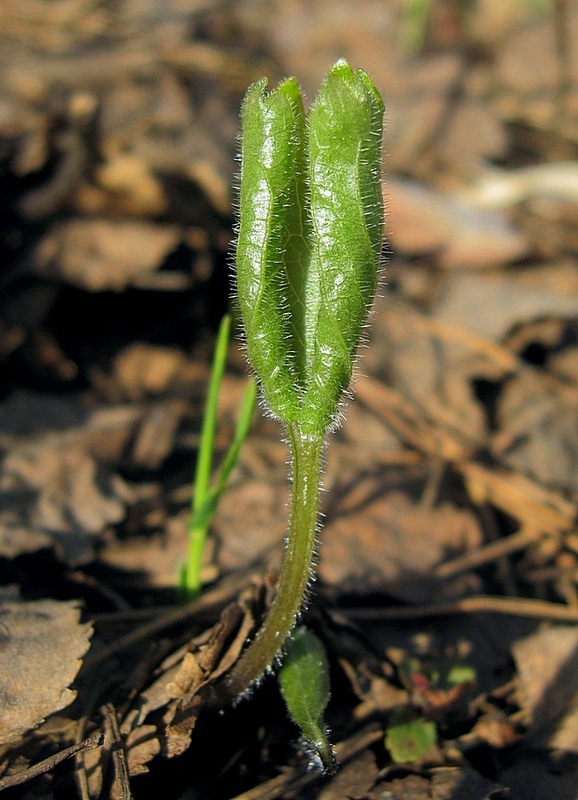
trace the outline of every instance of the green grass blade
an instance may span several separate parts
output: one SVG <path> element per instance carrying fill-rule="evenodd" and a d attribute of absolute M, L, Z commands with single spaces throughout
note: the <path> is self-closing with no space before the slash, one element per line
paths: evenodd
<path fill-rule="evenodd" d="M 201 432 L 192 503 L 193 512 L 198 510 L 204 504 L 207 494 L 211 475 L 217 417 L 218 395 L 225 369 L 231 330 L 231 318 L 229 314 L 223 317 L 218 332 Z"/>
<path fill-rule="evenodd" d="M 237 462 L 241 448 L 249 432 L 251 425 L 256 405 L 257 395 L 257 385 L 255 380 L 251 378 L 245 391 L 237 424 L 233 441 L 227 452 L 219 473 L 216 486 L 213 491 L 217 504 L 225 488 L 231 473 Z"/>
<path fill-rule="evenodd" d="M 180 572 L 180 590 L 183 597 L 189 599 L 200 591 L 202 555 L 210 521 L 199 524 L 199 510 L 205 506 L 209 493 L 209 486 L 212 468 L 217 419 L 218 395 L 225 369 L 231 330 L 231 318 L 228 314 L 223 317 L 218 331 L 200 437 L 200 441 L 194 481 L 188 541 L 188 557 Z"/>
<path fill-rule="evenodd" d="M 234 439 L 226 454 L 216 482 L 207 493 L 203 505 L 194 512 L 190 526 L 190 530 L 207 530 L 216 511 L 217 507 L 230 475 L 237 462 L 241 448 L 249 432 L 256 404 L 257 388 L 255 381 L 251 379 L 245 392 L 235 433 Z"/>
<path fill-rule="evenodd" d="M 231 321 L 230 315 L 226 315 L 221 323 L 218 333 L 213 364 L 202 428 L 189 527 L 188 555 L 186 564 L 181 568 L 180 587 L 182 595 L 189 599 L 200 591 L 202 560 L 206 539 L 211 522 L 230 475 L 238 459 L 241 448 L 248 434 L 252 420 L 256 403 L 257 388 L 255 381 L 251 380 L 245 392 L 237 424 L 233 441 L 226 454 L 215 484 L 210 486 L 216 427 L 218 396 L 224 372 L 230 335 Z"/>

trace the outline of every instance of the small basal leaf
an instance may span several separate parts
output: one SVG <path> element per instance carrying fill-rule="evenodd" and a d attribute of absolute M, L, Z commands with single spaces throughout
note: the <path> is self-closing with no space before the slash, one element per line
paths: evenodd
<path fill-rule="evenodd" d="M 324 648 L 318 638 L 304 627 L 299 627 L 292 634 L 286 646 L 278 677 L 281 691 L 291 718 L 300 728 L 304 739 L 327 772 L 335 771 L 335 756 L 327 734 L 324 718 L 324 713 L 330 697 L 329 668 Z"/>
<path fill-rule="evenodd" d="M 437 730 L 435 724 L 415 715 L 411 709 L 405 708 L 400 708 L 393 711 L 390 718 L 385 738 L 385 744 L 394 762 L 401 764 L 414 763 L 423 760 L 437 740 Z"/>
<path fill-rule="evenodd" d="M 475 668 L 467 664 L 457 663 L 450 666 L 445 677 L 446 683 L 450 685 L 458 685 L 469 684 L 474 685 L 476 682 L 476 672 Z"/>

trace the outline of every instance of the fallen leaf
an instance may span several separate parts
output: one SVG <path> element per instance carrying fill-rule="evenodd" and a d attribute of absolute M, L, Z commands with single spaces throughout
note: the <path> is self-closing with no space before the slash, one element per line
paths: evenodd
<path fill-rule="evenodd" d="M 177 226 L 137 221 L 124 221 L 100 219 L 80 219 L 64 222 L 52 228 L 38 246 L 34 259 L 35 270 L 39 275 L 69 283 L 92 292 L 108 290 L 122 291 L 139 275 L 156 270 L 170 253 L 177 247 L 181 235 Z"/>
<path fill-rule="evenodd" d="M 0 619 L 2 647 L 0 651 L 0 673 L 2 677 L 2 702 L 0 706 L 0 743 L 9 742 L 38 725 L 49 715 L 66 707 L 75 699 L 76 692 L 69 688 L 80 668 L 82 657 L 88 649 L 93 626 L 81 622 L 79 605 L 75 601 L 63 602 L 47 599 L 29 602 L 7 602 L 0 604 Z"/>
<path fill-rule="evenodd" d="M 123 396 L 130 400 L 139 401 L 151 395 L 159 395 L 166 391 L 188 362 L 184 352 L 174 347 L 167 347 L 155 346 L 142 342 L 135 342 L 121 350 L 114 360 L 112 365 L 113 377 L 118 383 Z"/>
<path fill-rule="evenodd" d="M 542 629 L 514 643 L 512 649 L 531 720 L 530 732 L 534 745 L 578 752 L 578 628 L 557 625 Z"/>
<path fill-rule="evenodd" d="M 545 15 L 533 24 L 521 26 L 505 40 L 507 44 L 498 50 L 494 70 L 495 94 L 494 105 L 503 119 L 514 120 L 530 129 L 542 130 L 549 136 L 554 130 L 561 131 L 568 141 L 575 140 L 577 134 L 576 119 L 571 103 L 559 103 L 556 92 L 560 79 L 560 64 L 559 41 L 556 27 L 549 16 Z M 561 19 L 568 42 L 575 42 L 578 34 L 578 9 L 574 3 L 569 3 L 567 10 Z M 578 79 L 578 69 L 575 59 L 571 58 L 567 66 L 569 86 L 575 86 Z"/>
<path fill-rule="evenodd" d="M 504 213 L 479 209 L 458 198 L 443 194 L 418 183 L 391 178 L 383 188 L 388 204 L 388 237 L 395 249 L 409 255 L 432 254 L 439 265 L 447 269 L 486 269 L 518 260 L 527 253 L 529 245 L 527 236 L 513 226 Z"/>
<path fill-rule="evenodd" d="M 144 216 L 156 216 L 166 211 L 167 201 L 160 182 L 145 162 L 134 155 L 120 153 L 115 155 L 95 170 L 95 178 L 105 192 L 113 194 L 117 203 L 125 213 Z M 84 186 L 80 199 L 84 204 L 88 204 L 87 190 Z"/>
<path fill-rule="evenodd" d="M 460 738 L 460 744 L 465 745 L 473 744 L 476 746 L 482 742 L 488 744 L 492 747 L 499 749 L 511 746 L 517 742 L 520 738 L 515 725 L 501 709 L 497 708 L 492 708 L 482 714 L 469 732 Z"/>
<path fill-rule="evenodd" d="M 242 567 L 263 556 L 268 549 L 273 548 L 280 554 L 287 525 L 287 507 L 290 489 L 284 476 L 275 482 L 274 477 L 270 480 L 250 479 L 227 490 L 223 497 L 213 521 L 213 529 L 219 541 L 219 563 L 225 571 Z"/>
<path fill-rule="evenodd" d="M 160 676 L 140 694 L 136 707 L 126 716 L 122 726 L 123 735 L 131 737 L 131 741 L 142 742 L 143 747 L 135 757 L 135 767 L 142 772 L 147 763 L 147 753 L 154 757 L 156 747 L 148 741 L 155 738 L 150 729 L 150 718 L 156 720 L 162 715 L 163 729 L 159 736 L 163 753 L 169 757 L 180 755 L 189 745 L 198 717 L 207 703 L 203 692 L 209 684 L 224 674 L 237 659 L 248 638 L 255 629 L 261 610 L 261 587 L 253 586 L 242 593 L 239 599 L 225 607 L 217 624 L 191 640 L 185 647 L 169 656 L 159 668 Z"/>
<path fill-rule="evenodd" d="M 143 774 L 149 771 L 148 765 L 152 759 L 160 753 L 161 747 L 160 742 L 158 738 L 156 725 L 144 725 L 133 731 L 126 737 L 125 744 L 127 752 L 127 761 L 130 775 L 133 776 Z"/>
<path fill-rule="evenodd" d="M 552 316 L 557 318 L 572 319 L 578 314 L 578 270 L 575 264 L 563 261 L 546 264 L 518 267 L 507 272 L 475 273 L 453 273 L 446 278 L 443 294 L 432 311 L 437 319 L 450 321 L 494 341 L 499 341 L 516 326 L 545 317 Z"/>
<path fill-rule="evenodd" d="M 502 786 L 471 768 L 464 768 L 448 766 L 441 766 L 431 770 L 432 789 L 431 800 L 453 800 L 459 798 L 473 800 L 508 800 L 512 797 L 508 788 Z"/>
<path fill-rule="evenodd" d="M 358 797 L 361 790 L 368 791 L 374 784 L 378 774 L 378 770 L 375 753 L 369 748 L 364 750 L 355 758 L 340 766 L 335 776 L 325 781 L 319 792 L 316 796 L 318 800 L 348 800 L 353 797 Z"/>
<path fill-rule="evenodd" d="M 492 452 L 504 464 L 512 469 L 530 476 L 544 485 L 573 493 L 578 492 L 578 388 L 541 370 L 528 368 L 512 377 L 507 383 L 499 399 L 496 410 L 498 427 L 492 441 Z"/>
<path fill-rule="evenodd" d="M 372 327 L 371 347 L 365 359 L 368 368 L 372 374 L 382 377 L 385 383 L 397 389 L 411 405 L 416 407 L 428 418 L 472 447 L 482 446 L 485 442 L 487 426 L 484 412 L 474 393 L 472 385 L 472 371 L 477 368 L 480 353 L 472 348 L 467 336 L 454 329 L 447 337 L 428 323 L 424 316 L 400 304 L 398 300 L 379 311 Z"/>
<path fill-rule="evenodd" d="M 400 492 L 392 492 L 368 502 L 352 516 L 340 514 L 328 522 L 324 530 L 320 552 L 319 576 L 324 582 L 339 587 L 340 591 L 359 593 L 382 592 L 408 602 L 423 602 L 459 595 L 467 589 L 472 590 L 477 584 L 473 575 L 452 581 L 437 580 L 433 574 L 434 568 L 448 558 L 471 551 L 481 544 L 482 538 L 477 520 L 471 513 L 444 502 L 432 509 L 415 504 L 408 496 Z"/>
<path fill-rule="evenodd" d="M 25 522 L 26 516 L 24 511 L 12 509 L 0 512 L 0 554 L 3 558 L 12 559 L 20 555 L 51 548 L 53 544 L 51 536 L 46 532 L 32 528 Z M 26 502 L 22 497 L 22 503 Z"/>
<path fill-rule="evenodd" d="M 125 516 L 125 503 L 119 493 L 112 474 L 100 471 L 94 458 L 88 453 L 84 444 L 77 441 L 73 443 L 66 435 L 48 434 L 22 442 L 13 447 L 5 458 L 3 474 L 0 480 L 0 492 L 26 495 L 28 503 L 25 519 L 33 529 L 48 533 L 63 557 L 76 562 L 83 560 L 91 552 L 94 536 L 111 524 L 119 522 Z"/>
<path fill-rule="evenodd" d="M 181 401 L 168 400 L 153 406 L 123 405 L 97 408 L 91 412 L 81 411 L 67 403 L 57 404 L 53 400 L 23 393 L 17 393 L 0 404 L 0 441 L 5 450 L 0 478 L 0 552 L 9 557 L 51 546 L 61 558 L 78 563 L 91 556 L 97 536 L 109 527 L 125 519 L 128 507 L 146 498 L 146 486 L 132 488 L 119 474 L 121 464 L 131 463 L 137 467 L 157 468 L 173 450 L 176 435 L 185 406 Z M 14 534 L 23 528 L 27 532 L 20 541 Z"/>

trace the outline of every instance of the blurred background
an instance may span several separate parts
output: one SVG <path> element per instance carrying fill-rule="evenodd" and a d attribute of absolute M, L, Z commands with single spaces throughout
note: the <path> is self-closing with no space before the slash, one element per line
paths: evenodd
<path fill-rule="evenodd" d="M 0 349 L 2 386 L 11 383 L 6 361 L 25 371 L 27 381 L 48 380 L 57 385 L 75 379 L 98 354 L 101 335 L 105 355 L 121 341 L 129 322 L 140 336 L 183 340 L 206 325 L 213 325 L 225 308 L 239 103 L 249 82 L 266 75 L 272 84 L 291 73 L 297 75 L 310 99 L 328 68 L 340 56 L 368 71 L 387 103 L 386 161 L 389 240 L 393 256 L 434 256 L 435 267 L 477 268 L 515 262 L 532 254 L 553 255 L 560 244 L 575 253 L 576 167 L 510 174 L 515 168 L 575 161 L 578 147 L 578 9 L 570 0 L 360 0 L 349 2 L 282 0 L 166 0 L 25 0 L 5 0 L 0 9 L 0 249 L 0 323 L 6 332 Z M 426 292 L 418 265 L 403 276 L 409 292 Z M 42 327 L 44 350 L 29 340 Z"/>

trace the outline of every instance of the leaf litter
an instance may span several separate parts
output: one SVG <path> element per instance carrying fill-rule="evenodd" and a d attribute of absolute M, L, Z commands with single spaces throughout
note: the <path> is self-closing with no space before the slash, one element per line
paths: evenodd
<path fill-rule="evenodd" d="M 84 656 L 89 647 L 92 628 L 91 623 L 80 623 L 80 611 L 78 603 L 72 601 L 64 602 L 45 599 L 29 602 L 4 600 L 0 605 L 0 625 L 2 633 L 2 648 L 0 654 L 0 673 L 2 677 L 2 711 L 0 717 L 0 745 L 5 751 L 6 745 L 42 723 L 44 719 L 71 704 L 77 693 L 68 688 L 76 677 Z"/>
<path fill-rule="evenodd" d="M 408 59 L 395 6 L 364 0 L 353 19 L 344 4 L 267 3 L 241 2 L 233 10 L 206 3 L 168 3 L 163 11 L 121 3 L 116 11 L 88 0 L 62 0 L 60 14 L 35 3 L 24 16 L 10 0 L 0 10 L 6 64 L 0 80 L 3 202 L 0 238 L 4 264 L 0 277 L 0 546 L 3 586 L 20 588 L 2 593 L 2 690 L 5 695 L 0 783 L 20 779 L 23 796 L 151 796 L 234 798 L 299 797 L 576 798 L 576 533 L 576 298 L 575 175 L 578 133 L 570 99 L 576 64 L 563 56 L 578 20 L 572 7 L 562 27 L 551 16 L 530 18 L 490 0 L 472 11 L 466 28 L 457 15 L 442 25 L 433 14 L 423 32 L 423 48 Z M 311 96 L 328 64 L 343 55 L 366 69 L 389 98 L 386 195 L 391 251 L 386 276 L 356 380 L 356 397 L 327 454 L 324 501 L 327 523 L 306 618 L 327 649 L 335 680 L 328 713 L 342 767 L 325 783 L 310 771 L 270 678 L 250 698 L 221 715 L 216 695 L 219 678 L 238 656 L 271 599 L 287 514 L 286 454 L 273 421 L 258 419 L 215 520 L 204 568 L 205 592 L 189 605 L 176 606 L 174 586 L 184 547 L 190 488 L 214 328 L 225 305 L 226 252 L 231 240 L 230 193 L 239 99 L 252 79 L 298 74 Z M 436 744 L 410 763 L 396 764 L 386 744 L 399 709 L 411 713 Z M 218 455 L 227 449 L 244 383 L 244 362 L 232 349 L 219 424 Z M 449 686 L 435 676 L 464 665 L 476 676 L 471 686 Z M 104 736 L 104 743 L 77 756 L 76 785 L 64 759 Z"/>

